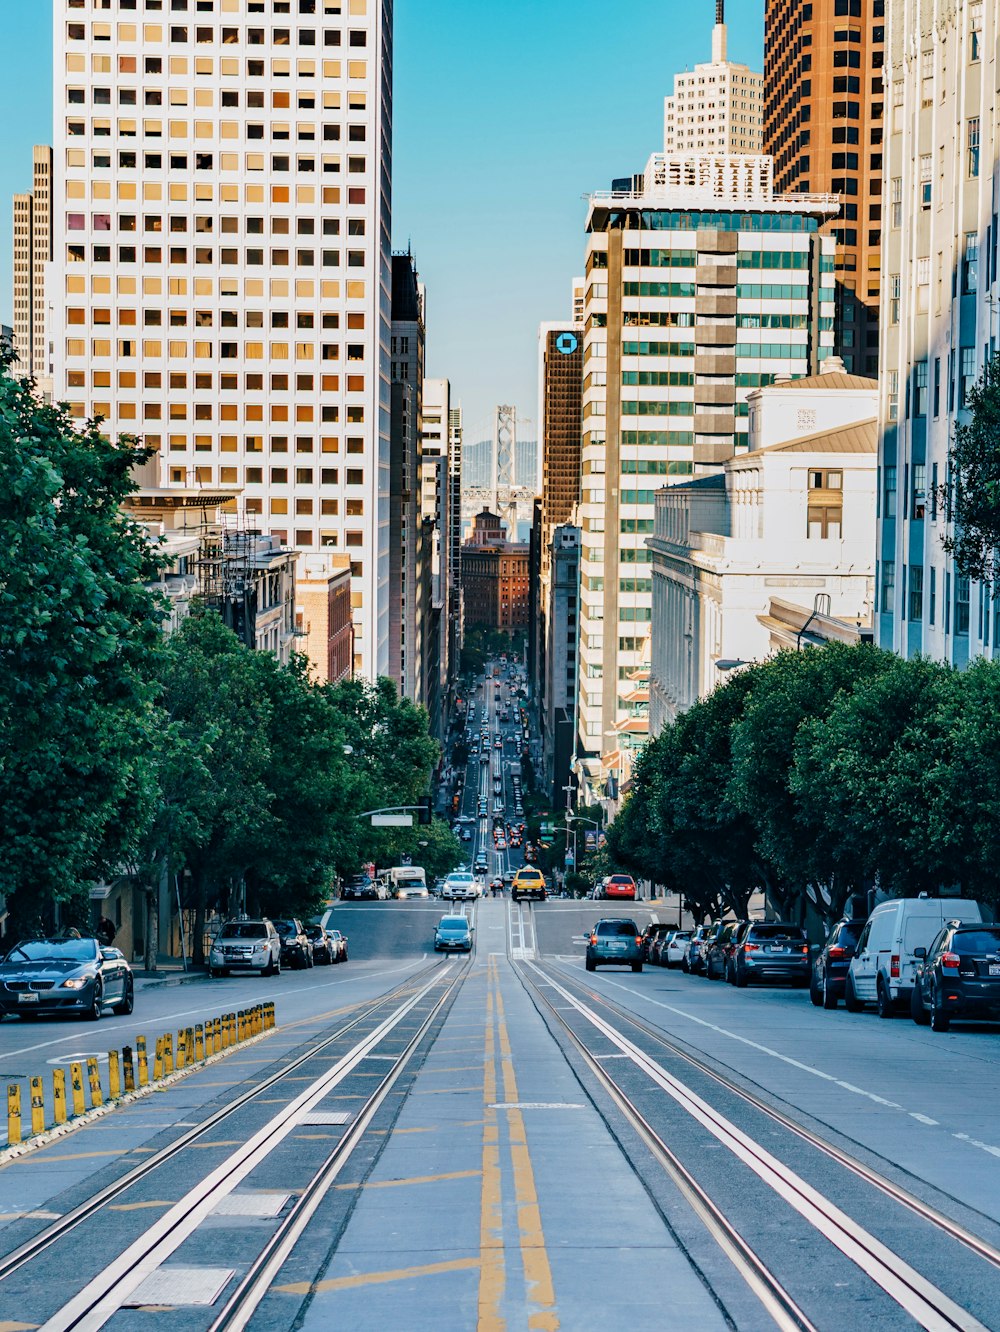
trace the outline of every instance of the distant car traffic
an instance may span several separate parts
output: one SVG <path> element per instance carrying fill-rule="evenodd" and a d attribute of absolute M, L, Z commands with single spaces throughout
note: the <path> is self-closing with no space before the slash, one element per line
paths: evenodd
<path fill-rule="evenodd" d="M 281 967 L 281 940 L 274 924 L 266 918 L 231 920 L 224 923 L 212 941 L 209 958 L 209 970 L 212 977 L 226 976 L 232 971 L 257 971 L 264 975 L 279 974 Z"/>
<path fill-rule="evenodd" d="M 15 945 L 0 964 L 0 1014 L 47 1015 L 65 1012 L 76 1013 L 90 1020 L 100 1020 L 105 1006 L 111 1006 L 116 1014 L 127 1015 L 133 1011 L 134 981 L 130 966 L 119 949 L 101 944 L 96 938 L 73 937 L 26 940 Z"/>
<path fill-rule="evenodd" d="M 334 950 L 333 963 L 348 962 L 348 936 L 335 929 L 327 931 L 329 937 Z"/>
<path fill-rule="evenodd" d="M 352 875 L 344 882 L 341 892 L 341 900 L 377 900 L 378 892 L 375 882 L 371 877 L 365 874 Z"/>
<path fill-rule="evenodd" d="M 595 971 L 599 966 L 612 965 L 629 965 L 633 972 L 641 972 L 643 968 L 640 933 L 635 921 L 627 918 L 598 920 L 588 938 L 585 961 L 587 971 Z"/>

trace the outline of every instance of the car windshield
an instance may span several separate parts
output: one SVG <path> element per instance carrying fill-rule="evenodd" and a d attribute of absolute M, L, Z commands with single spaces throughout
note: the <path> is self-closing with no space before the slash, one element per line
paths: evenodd
<path fill-rule="evenodd" d="M 440 922 L 439 927 L 440 931 L 455 932 L 460 932 L 464 933 L 468 931 L 468 923 L 461 917 L 456 919 L 445 919 Z"/>
<path fill-rule="evenodd" d="M 223 925 L 218 937 L 253 939 L 263 938 L 267 937 L 267 926 L 261 922 L 233 922 Z"/>
<path fill-rule="evenodd" d="M 988 953 L 993 954 L 1000 952 L 1000 929 L 979 930 L 956 933 L 953 937 L 951 945 L 951 950 L 963 956 L 971 956 Z"/>
<path fill-rule="evenodd" d="M 603 921 L 598 924 L 596 932 L 599 936 L 630 936 L 635 937 L 637 931 L 635 923 L 629 920 Z"/>
<path fill-rule="evenodd" d="M 752 925 L 748 936 L 755 940 L 789 940 L 802 941 L 806 937 L 804 931 L 799 927 L 792 925 L 778 924 L 770 925 Z"/>
<path fill-rule="evenodd" d="M 20 944 L 10 952 L 5 960 L 14 962 L 43 960 L 85 962 L 96 959 L 99 945 L 95 939 L 51 939 L 27 941 Z"/>
<path fill-rule="evenodd" d="M 311 939 L 317 939 L 322 937 L 323 933 L 322 927 L 317 925 L 314 925 L 307 927 L 306 932 Z"/>

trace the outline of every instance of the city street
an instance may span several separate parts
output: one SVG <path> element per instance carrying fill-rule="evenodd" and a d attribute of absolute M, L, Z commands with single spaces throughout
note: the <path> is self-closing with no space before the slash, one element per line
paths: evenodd
<path fill-rule="evenodd" d="M 485 899 L 472 908 L 477 944 L 471 961 L 434 958 L 430 940 L 440 903 L 392 902 L 336 906 L 336 925 L 350 936 L 349 964 L 280 976 L 141 990 L 130 1030 L 152 1030 L 269 996 L 277 1005 L 278 1029 L 261 1041 L 0 1169 L 3 1251 L 8 1255 L 51 1228 L 55 1242 L 0 1263 L 0 1318 L 5 1326 L 134 1326 L 137 1305 L 184 1329 L 211 1327 L 244 1278 L 253 1326 L 464 1328 L 662 1326 L 666 1315 L 686 1327 L 994 1327 L 1000 1244 L 995 1120 L 997 1031 L 961 1030 L 942 1036 L 910 1023 L 815 1009 L 802 989 L 737 989 L 668 970 L 583 972 L 584 931 L 601 915 L 631 915 L 641 927 L 657 909 L 552 900 L 535 906 Z M 117 1018 L 100 1024 L 3 1022 L 3 1070 L 127 1039 Z M 63 1218 L 113 1182 L 153 1164 L 63 1234 Z M 308 1199 L 310 1214 L 296 1227 L 296 1210 Z M 180 1145 L 159 1167 L 156 1153 Z"/>

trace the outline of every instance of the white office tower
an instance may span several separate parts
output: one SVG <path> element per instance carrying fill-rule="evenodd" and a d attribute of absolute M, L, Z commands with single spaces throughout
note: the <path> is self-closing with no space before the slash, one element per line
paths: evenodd
<path fill-rule="evenodd" d="M 716 22 L 712 34 L 712 58 L 710 63 L 695 65 L 695 70 L 674 76 L 674 94 L 665 99 L 664 153 L 669 156 L 686 152 L 711 153 L 761 153 L 763 141 L 763 75 L 750 70 L 748 66 L 727 60 L 727 32 L 724 14 L 724 0 L 716 0 Z"/>
<path fill-rule="evenodd" d="M 103 415 L 110 433 L 135 432 L 158 452 L 160 484 L 166 487 L 239 487 L 241 519 L 303 552 L 334 548 L 350 556 L 356 669 L 369 677 L 384 673 L 388 664 L 389 460 L 389 325 L 392 38 L 392 0 L 120 0 L 111 13 L 107 0 L 55 0 L 53 260 L 54 388 L 79 417 Z"/>

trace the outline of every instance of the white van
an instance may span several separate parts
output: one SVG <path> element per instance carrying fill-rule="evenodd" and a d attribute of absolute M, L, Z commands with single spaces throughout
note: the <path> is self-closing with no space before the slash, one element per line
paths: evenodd
<path fill-rule="evenodd" d="M 972 900 L 956 898 L 934 898 L 922 893 L 919 897 L 890 900 L 877 905 L 865 925 L 850 964 L 845 984 L 845 1007 L 852 1012 L 858 1012 L 867 1004 L 876 1004 L 880 1017 L 888 1018 L 898 1011 L 908 1011 L 913 984 L 915 965 L 914 948 L 929 946 L 945 922 L 955 919 L 970 923 L 978 923 L 983 919 L 979 904 Z"/>
<path fill-rule="evenodd" d="M 425 898 L 429 896 L 426 884 L 426 876 L 425 871 L 422 867 L 414 866 L 397 866 L 389 869 L 389 881 L 391 895 L 398 900 L 405 900 L 413 898 Z"/>

